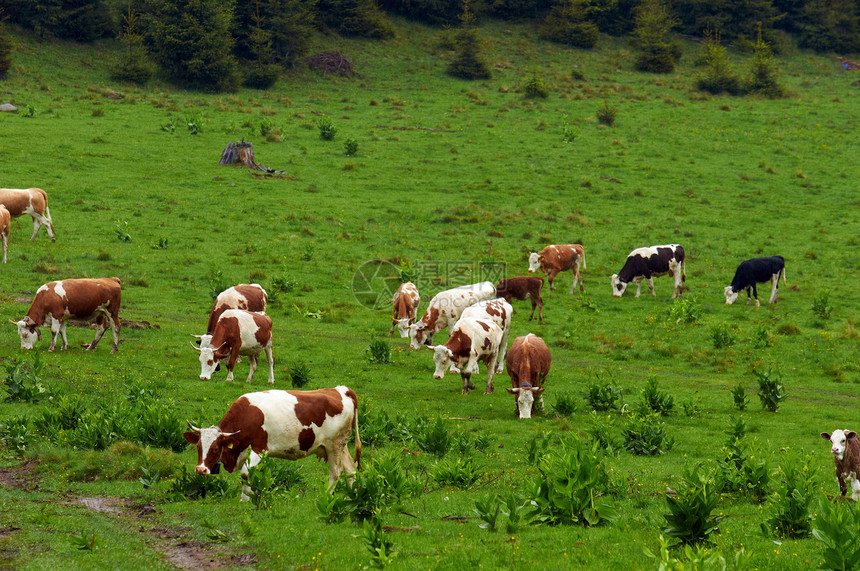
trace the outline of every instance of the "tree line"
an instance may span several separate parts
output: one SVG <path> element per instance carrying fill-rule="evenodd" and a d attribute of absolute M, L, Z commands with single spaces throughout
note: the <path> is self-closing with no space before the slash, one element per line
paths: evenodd
<path fill-rule="evenodd" d="M 634 44 L 641 41 L 643 20 L 651 19 L 648 30 L 699 37 L 717 33 L 724 43 L 750 48 L 763 39 L 776 53 L 786 46 L 791 35 L 799 46 L 822 52 L 848 53 L 860 51 L 860 0 L 612 0 L 0 0 L 2 17 L 43 37 L 88 42 L 117 36 L 124 44 L 123 55 L 114 70 L 115 78 L 142 83 L 158 71 L 180 87 L 224 91 L 235 90 L 241 84 L 263 88 L 273 85 L 282 72 L 295 66 L 308 51 L 312 36 L 319 31 L 381 39 L 395 36 L 395 27 L 388 17 L 394 14 L 433 26 L 473 27 L 475 19 L 537 20 L 541 38 L 585 49 L 597 45 L 602 34 L 631 37 Z M 670 42 L 651 55 L 659 60 L 667 56 L 659 51 L 674 50 Z"/>

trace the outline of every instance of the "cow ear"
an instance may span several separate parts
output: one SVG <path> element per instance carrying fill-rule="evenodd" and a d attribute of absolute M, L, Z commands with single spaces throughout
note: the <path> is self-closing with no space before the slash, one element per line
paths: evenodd
<path fill-rule="evenodd" d="M 183 435 L 186 440 L 191 444 L 196 445 L 199 443 L 200 437 L 199 433 L 195 432 L 184 432 Z"/>
<path fill-rule="evenodd" d="M 540 387 L 536 389 L 535 388 L 533 392 L 538 393 L 536 394 L 540 395 L 544 392 L 545 388 L 546 387 Z"/>
<path fill-rule="evenodd" d="M 856 432 L 852 431 L 848 431 L 847 433 L 846 431 L 846 438 L 849 440 L 854 438 L 858 436 L 857 435 Z"/>
<path fill-rule="evenodd" d="M 821 437 L 826 440 L 830 440 L 831 438 L 831 434 L 829 433 L 824 432 L 820 433 Z"/>

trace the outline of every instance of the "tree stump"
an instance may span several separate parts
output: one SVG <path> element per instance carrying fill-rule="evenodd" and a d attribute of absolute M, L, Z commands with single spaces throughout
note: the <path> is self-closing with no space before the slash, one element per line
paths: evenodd
<path fill-rule="evenodd" d="M 241 165 L 253 170 L 256 170 L 271 174 L 280 174 L 285 172 L 285 170 L 276 170 L 268 168 L 261 164 L 256 163 L 252 144 L 249 142 L 245 142 L 243 138 L 240 142 L 230 142 L 222 152 L 221 158 L 219 162 L 220 165 Z"/>

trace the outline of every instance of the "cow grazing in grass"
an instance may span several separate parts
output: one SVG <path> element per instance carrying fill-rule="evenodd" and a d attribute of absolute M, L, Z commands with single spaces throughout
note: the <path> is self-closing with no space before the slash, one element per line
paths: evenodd
<path fill-rule="evenodd" d="M 492 380 L 496 367 L 503 331 L 493 320 L 465 318 L 460 320 L 456 323 L 446 344 L 427 347 L 434 352 L 434 359 L 435 367 L 434 378 L 440 380 L 444 378 L 446 369 L 452 365 L 456 366 L 460 371 L 462 382 L 462 394 L 468 394 L 469 389 L 474 389 L 475 385 L 471 381 L 472 374 L 478 373 L 478 361 L 484 362 L 488 368 L 488 379 L 485 394 L 493 393 L 494 388 Z"/>
<path fill-rule="evenodd" d="M 724 291 L 727 305 L 731 305 L 742 291 L 746 291 L 748 296 L 747 303 L 749 305 L 751 296 L 755 299 L 756 308 L 760 306 L 756 287 L 757 283 L 771 282 L 772 290 L 769 303 L 775 303 L 778 295 L 778 284 L 780 275 L 786 285 L 784 257 L 780 256 L 771 256 L 751 259 L 741 262 L 736 271 L 730 286 L 726 286 Z"/>
<path fill-rule="evenodd" d="M 551 354 L 545 342 L 541 338 L 531 334 L 516 338 L 507 354 L 506 363 L 513 386 L 506 390 L 515 396 L 516 410 L 516 417 L 525 419 L 530 418 L 534 415 L 534 404 L 537 399 L 542 400 L 542 394 L 545 389 L 545 381 L 551 365 Z"/>
<path fill-rule="evenodd" d="M 585 290 L 580 272 L 580 263 L 583 269 L 587 269 L 586 266 L 583 247 L 577 243 L 568 245 L 550 245 L 538 252 L 530 252 L 529 257 L 529 273 L 533 273 L 540 269 L 546 274 L 551 290 L 555 290 L 553 282 L 558 273 L 571 269 L 573 274 L 573 283 L 569 293 L 573 294 L 578 282 L 581 293 Z"/>
<path fill-rule="evenodd" d="M 388 335 L 391 336 L 396 326 L 402 339 L 409 336 L 409 327 L 415 322 L 417 309 L 420 303 L 420 297 L 416 286 L 411 282 L 407 282 L 400 285 L 394 295 L 392 300 L 393 310 L 392 324 Z"/>
<path fill-rule="evenodd" d="M 265 312 L 267 307 L 268 295 L 261 285 L 255 284 L 240 284 L 229 288 L 218 294 L 211 310 L 205 335 L 195 336 L 200 340 L 200 347 L 211 347 L 211 336 L 219 319 L 223 312 L 229 309 L 240 309 L 253 312 Z"/>
<path fill-rule="evenodd" d="M 543 302 L 541 296 L 541 292 L 544 282 L 543 277 L 533 276 L 524 276 L 503 279 L 496 286 L 496 296 L 503 298 L 510 303 L 512 299 L 523 300 L 530 299 L 532 309 L 529 320 L 532 320 L 536 307 L 539 312 L 539 321 L 542 321 L 542 314 Z"/>
<path fill-rule="evenodd" d="M 82 346 L 89 350 L 94 350 L 109 325 L 112 329 L 113 337 L 112 354 L 118 350 L 120 324 L 119 313 L 121 298 L 120 278 L 82 279 L 58 280 L 42 285 L 37 291 L 27 315 L 21 320 L 13 323 L 17 326 L 22 349 L 33 349 L 35 343 L 40 337 L 40 326 L 49 325 L 53 336 L 48 351 L 54 351 L 58 332 L 62 340 L 61 350 L 67 349 L 66 322 L 69 318 L 96 322 L 98 328 L 93 341 Z"/>
<path fill-rule="evenodd" d="M 34 231 L 30 241 L 34 240 L 40 227 L 44 226 L 51 240 L 55 242 L 55 237 L 53 225 L 48 207 L 48 200 L 45 191 L 39 188 L 19 189 L 12 189 L 0 188 L 0 203 L 6 207 L 12 217 L 28 214 L 34 219 Z"/>
<path fill-rule="evenodd" d="M 217 426 L 198 428 L 188 423 L 193 432 L 184 432 L 185 439 L 198 448 L 197 474 L 204 475 L 218 472 L 221 463 L 230 474 L 239 466 L 243 481 L 242 501 L 248 501 L 251 491 L 247 483 L 248 470 L 260 462 L 262 453 L 266 452 L 270 457 L 294 460 L 314 455 L 328 463 L 330 492 L 342 474 L 351 474 L 360 466 L 361 444 L 358 431 L 357 396 L 348 386 L 308 391 L 293 391 L 271 390 L 244 394 L 235 401 Z M 355 433 L 355 458 L 351 457 L 347 446 L 353 429 Z"/>
<path fill-rule="evenodd" d="M 460 320 L 467 319 L 482 319 L 492 321 L 502 329 L 502 336 L 499 346 L 499 355 L 496 364 L 496 373 L 500 373 L 504 371 L 505 356 L 507 351 L 507 342 L 509 337 L 513 310 L 512 306 L 502 298 L 491 299 L 491 300 L 478 302 L 468 307 L 461 313 Z M 451 372 L 459 372 L 457 369 Z"/>
<path fill-rule="evenodd" d="M 851 499 L 857 501 L 860 497 L 860 481 L 858 477 L 860 473 L 860 439 L 854 431 L 837 429 L 832 434 L 824 432 L 820 433 L 823 439 L 831 441 L 831 450 L 833 454 L 838 483 L 841 495 L 845 496 L 849 487 L 851 488 Z"/>
<path fill-rule="evenodd" d="M 641 282 L 643 278 L 647 281 L 652 295 L 656 297 L 652 278 L 665 275 L 673 275 L 674 281 L 673 298 L 682 296 L 682 284 L 685 280 L 685 254 L 682 246 L 674 244 L 639 248 L 631 252 L 619 273 L 611 276 L 611 283 L 614 297 L 621 297 L 631 281 L 635 283 L 637 288 L 635 297 L 639 298 L 641 291 Z"/>
<path fill-rule="evenodd" d="M 409 327 L 410 345 L 411 349 L 420 349 L 422 345 L 430 345 L 436 333 L 447 327 L 451 331 L 465 308 L 480 301 L 492 299 L 495 297 L 495 288 L 491 282 L 480 282 L 480 283 L 462 286 L 440 292 L 433 297 L 425 313 L 421 319 Z"/>
<path fill-rule="evenodd" d="M 251 382 L 257 367 L 258 354 L 265 351 L 269 367 L 268 384 L 274 384 L 272 342 L 272 320 L 264 313 L 233 309 L 228 309 L 223 312 L 215 326 L 211 339 L 211 346 L 198 348 L 194 344 L 190 345 L 200 353 L 199 358 L 201 365 L 200 380 L 209 380 L 221 360 L 228 358 L 226 366 L 228 370 L 227 381 L 233 381 L 233 369 L 240 355 L 248 356 L 250 361 L 250 372 L 246 382 Z"/>
<path fill-rule="evenodd" d="M 2 236 L 3 250 L 3 264 L 7 263 L 7 248 L 11 225 L 11 217 L 9 211 L 0 203 L 0 236 Z"/>

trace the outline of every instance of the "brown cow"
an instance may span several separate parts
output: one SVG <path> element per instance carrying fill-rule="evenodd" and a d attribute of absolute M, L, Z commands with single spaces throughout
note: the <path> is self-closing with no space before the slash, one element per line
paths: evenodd
<path fill-rule="evenodd" d="M 506 363 L 513 387 L 506 390 L 515 396 L 516 410 L 515 414 L 519 418 L 531 418 L 534 411 L 534 403 L 536 398 L 540 399 L 542 405 L 542 394 L 545 389 L 545 381 L 551 365 L 551 354 L 543 339 L 532 334 L 515 338 L 506 358 Z"/>
<path fill-rule="evenodd" d="M 252 284 L 240 284 L 229 288 L 218 294 L 211 310 L 205 335 L 193 335 L 199 339 L 201 347 L 211 347 L 211 337 L 220 316 L 228 309 L 240 309 L 255 312 L 266 312 L 268 297 L 266 292 L 261 285 L 254 283 Z"/>
<path fill-rule="evenodd" d="M 236 309 L 228 309 L 222 313 L 212 334 L 210 346 L 192 347 L 200 353 L 199 359 L 201 364 L 201 380 L 209 380 L 221 360 L 229 357 L 226 367 L 228 371 L 227 381 L 233 381 L 233 369 L 240 354 L 250 357 L 250 372 L 246 382 L 251 382 L 257 367 L 258 355 L 265 350 L 270 371 L 268 380 L 269 384 L 274 384 L 272 341 L 272 319 L 263 312 L 252 312 Z"/>
<path fill-rule="evenodd" d="M 540 269 L 548 276 L 548 280 L 551 290 L 555 290 L 553 282 L 558 273 L 571 269 L 573 273 L 573 283 L 569 293 L 573 294 L 578 281 L 580 290 L 584 293 L 584 287 L 580 271 L 580 263 L 585 270 L 586 268 L 583 246 L 577 244 L 568 245 L 549 245 L 537 253 L 531 252 L 529 256 L 529 273 L 533 273 Z"/>
<path fill-rule="evenodd" d="M 3 264 L 7 263 L 7 252 L 8 240 L 11 224 L 11 217 L 9 211 L 0 203 L 0 235 L 2 235 L 3 251 Z"/>
<path fill-rule="evenodd" d="M 94 350 L 110 323 L 113 335 L 112 354 L 118 350 L 120 323 L 118 314 L 121 300 L 120 278 L 111 278 L 89 279 L 83 278 L 61 280 L 42 285 L 38 290 L 26 317 L 18 322 L 13 322 L 18 328 L 22 349 L 32 349 L 36 341 L 40 336 L 40 326 L 51 325 L 52 339 L 48 350 L 52 352 L 55 348 L 57 334 L 61 334 L 62 342 L 61 350 L 65 350 L 68 345 L 66 335 L 66 320 L 72 318 L 93 321 L 99 326 L 94 339 L 90 344 L 82 345 L 89 350 Z"/>
<path fill-rule="evenodd" d="M 544 282 L 543 277 L 533 276 L 524 276 L 520 277 L 514 277 L 501 280 L 496 286 L 496 295 L 503 298 L 509 302 L 513 299 L 522 300 L 530 299 L 532 310 L 529 320 L 532 320 L 536 308 L 539 308 L 539 321 L 542 321 L 542 314 L 543 302 L 541 296 L 541 292 Z"/>
<path fill-rule="evenodd" d="M 416 311 L 420 303 L 420 297 L 416 286 L 411 282 L 407 282 L 400 285 L 394 295 L 392 300 L 393 310 L 392 324 L 388 335 L 391 336 L 396 325 L 400 334 L 401 338 L 409 337 L 409 326 L 415 322 L 416 315 Z"/>
<path fill-rule="evenodd" d="M 184 432 L 185 440 L 198 447 L 198 462 L 195 472 L 202 475 L 219 472 L 220 462 L 230 474 L 239 466 L 243 480 L 247 481 L 248 470 L 258 464 L 264 451 L 271 457 L 293 460 L 315 455 L 329 464 L 329 491 L 333 490 L 335 483 L 343 473 L 350 474 L 360 467 L 361 444 L 358 432 L 357 396 L 350 388 L 343 386 L 311 391 L 293 391 L 271 390 L 244 394 L 234 402 L 218 425 L 200 429 L 188 423 L 194 432 Z M 347 444 L 353 429 L 355 433 L 355 458 L 350 456 Z M 252 490 L 244 481 L 241 501 L 247 501 Z"/>
<path fill-rule="evenodd" d="M 34 219 L 34 231 L 30 241 L 34 240 L 40 227 L 44 225 L 51 241 L 55 241 L 54 229 L 49 210 L 47 196 L 44 190 L 38 188 L 20 189 L 10 189 L 0 188 L 0 204 L 4 204 L 13 218 L 27 213 Z"/>

